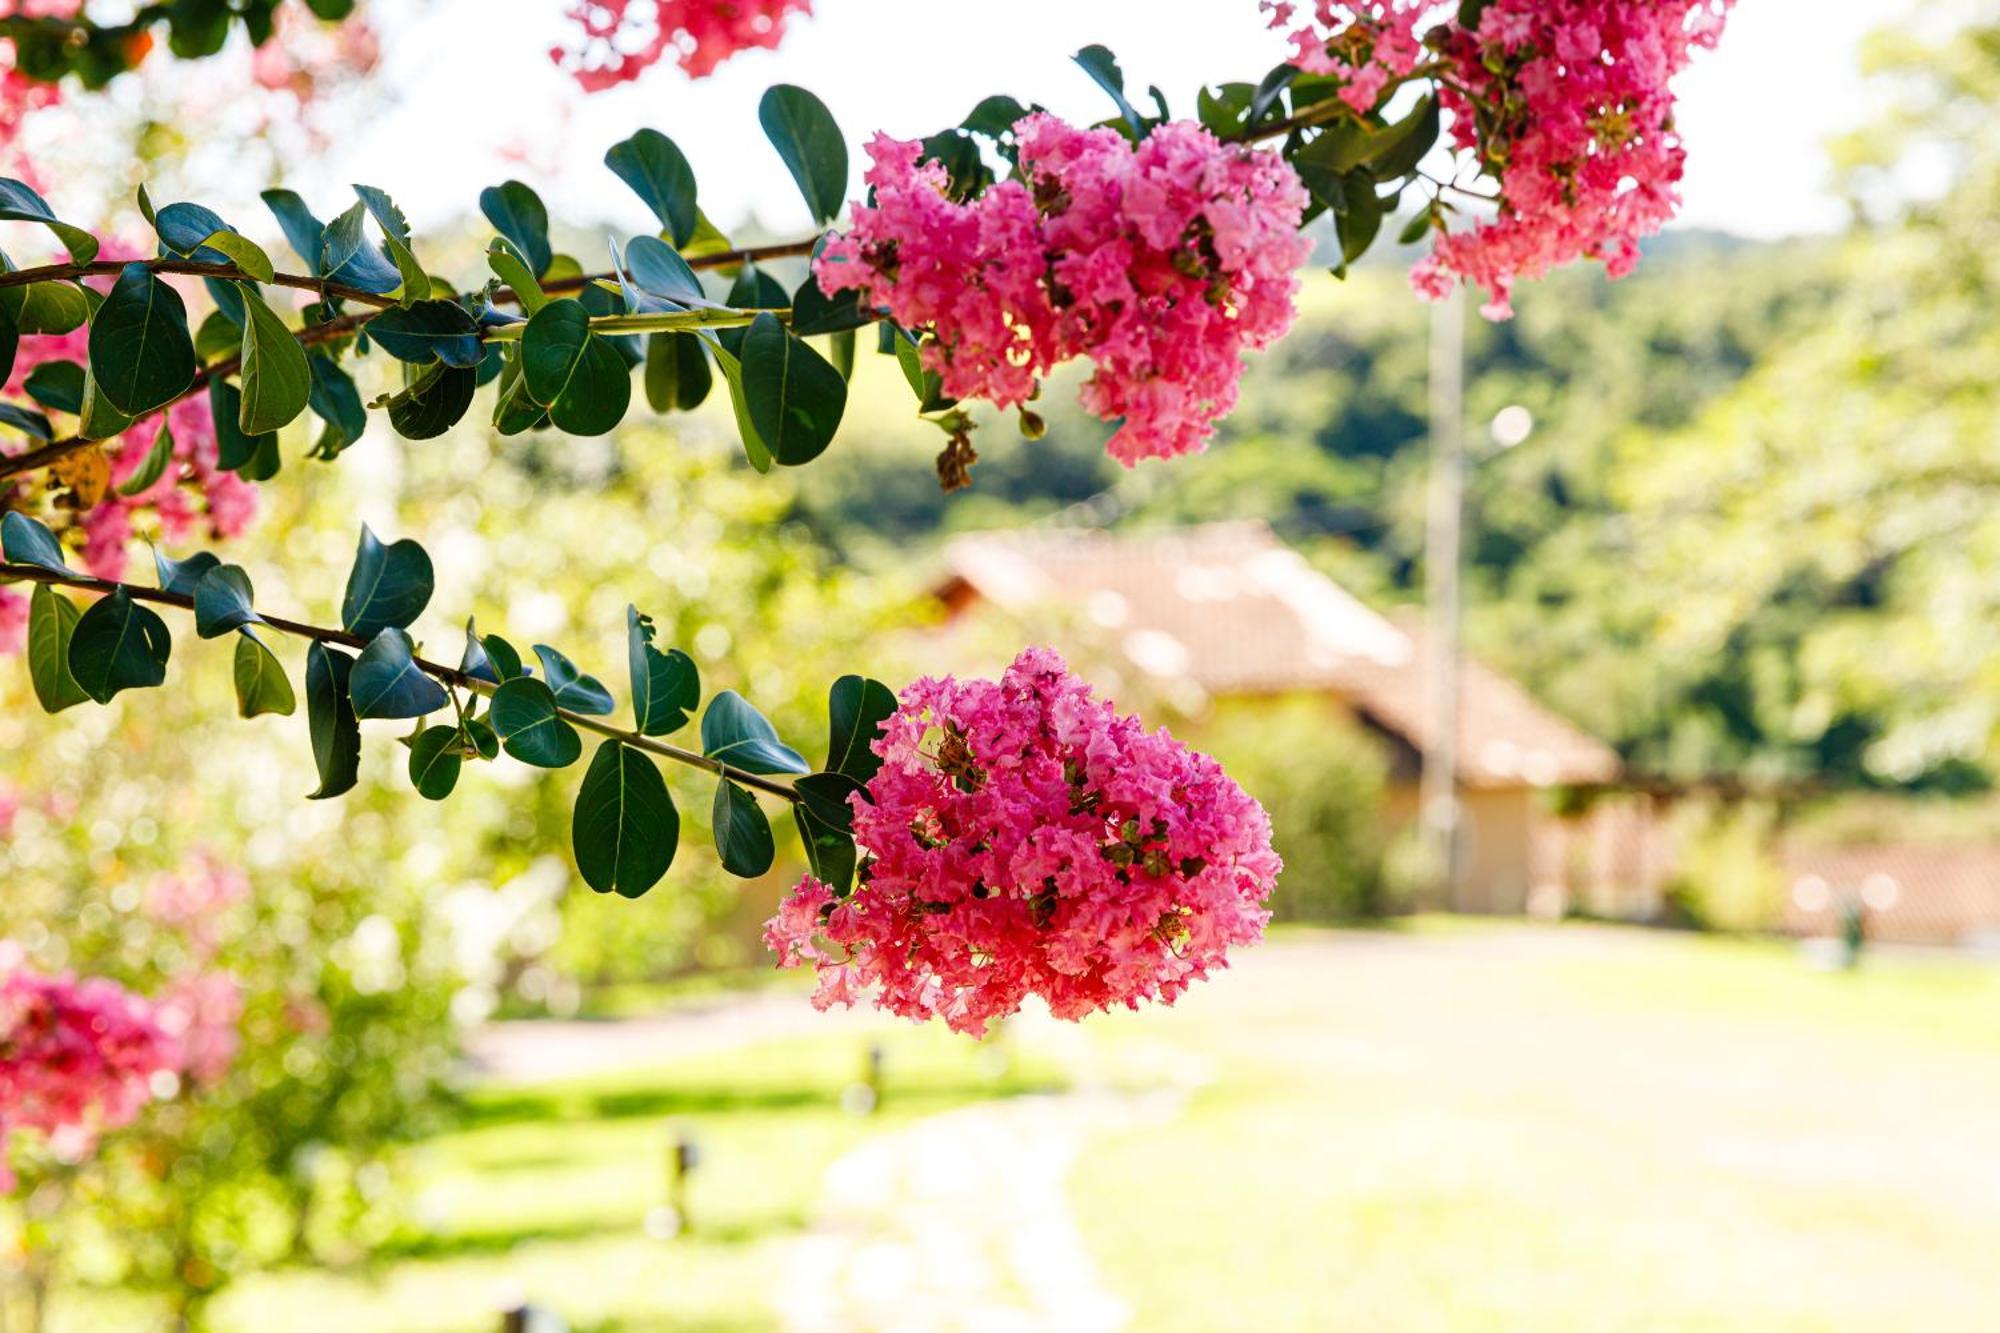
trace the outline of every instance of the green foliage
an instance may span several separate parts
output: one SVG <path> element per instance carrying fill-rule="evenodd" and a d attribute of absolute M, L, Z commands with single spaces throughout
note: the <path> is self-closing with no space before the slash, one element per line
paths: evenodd
<path fill-rule="evenodd" d="M 1398 909 L 1385 863 L 1390 847 L 1383 819 L 1390 765 L 1384 743 L 1320 698 L 1301 698 L 1231 703 L 1198 732 L 1198 743 L 1216 756 L 1235 779 L 1266 808 L 1273 822 L 1273 845 L 1286 864 L 1269 905 L 1278 921 L 1322 923 L 1380 918 Z"/>
<path fill-rule="evenodd" d="M 588 769 L 576 800 L 573 839 L 579 873 L 594 891 L 634 898 L 644 895 L 666 873 L 677 849 L 680 831 L 679 816 L 656 765 L 643 753 L 615 739 L 602 742 Z"/>
<path fill-rule="evenodd" d="M 1703 929 L 1730 932 L 1766 932 L 1782 921 L 1787 883 L 1774 855 L 1775 813 L 1769 806 L 1753 805 L 1732 809 L 1716 807 L 1685 812 L 1683 823 L 1691 820 L 1699 825 L 1693 835 L 1683 840 L 1680 862 L 1667 891 L 1669 903 L 1684 921 Z"/>
<path fill-rule="evenodd" d="M 762 127 L 792 175 L 817 223 L 830 223 L 844 203 L 848 176 L 848 155 L 844 137 L 823 102 L 808 90 L 790 85 L 777 85 L 767 90 L 760 103 L 759 117 Z"/>
<path fill-rule="evenodd" d="M 708 757 L 745 772 L 764 774 L 806 774 L 812 769 L 798 752 L 783 744 L 769 721 L 734 690 L 723 690 L 710 701 L 701 723 L 702 753 Z"/>
<path fill-rule="evenodd" d="M 553 692 L 542 681 L 518 676 L 499 687 L 493 695 L 490 720 L 507 753 L 522 762 L 545 768 L 564 768 L 581 758 L 582 741 L 575 729 L 563 717 Z"/>

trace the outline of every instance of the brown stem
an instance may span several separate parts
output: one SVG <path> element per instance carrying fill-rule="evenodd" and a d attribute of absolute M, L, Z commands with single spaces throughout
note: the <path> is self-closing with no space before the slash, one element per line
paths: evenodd
<path fill-rule="evenodd" d="M 274 283 L 367 302 L 377 308 L 365 314 L 351 314 L 302 329 L 295 335 L 303 345 L 312 346 L 337 339 L 361 329 L 378 311 L 397 304 L 391 299 L 302 276 L 279 274 Z M 0 457 L 0 482 L 45 468 L 97 443 L 75 435 L 14 456 Z M 691 269 L 710 269 L 748 262 L 810 255 L 817 243 L 816 239 L 729 250 L 688 259 Z M 86 265 L 54 265 L 0 274 L 0 287 L 20 285 L 20 281 L 62 280 L 116 271 L 124 266 L 108 261 Z M 155 271 L 253 281 L 252 276 L 234 267 L 178 261 L 154 261 Z M 176 403 L 203 389 L 212 380 L 240 370 L 240 357 L 229 357 L 202 368 Z M 585 274 L 545 283 L 543 291 L 557 293 L 580 290 L 594 282 L 615 278 L 613 274 Z M 496 293 L 496 300 L 518 304 L 518 296 L 508 287 Z M 172 403 L 134 418 L 134 423 L 170 409 Z"/>
<path fill-rule="evenodd" d="M 570 725 L 673 761 L 711 772 L 737 783 L 795 803 L 800 798 L 790 786 L 765 776 L 746 772 L 701 754 L 559 707 L 558 714 Z M 192 612 L 195 600 L 189 595 L 26 565 L 0 562 L 0 582 L 27 582 L 70 587 L 107 595 L 122 589 L 130 598 Z M 347 631 L 321 627 L 259 612 L 259 623 L 281 633 L 360 651 L 368 647 L 369 640 Z M 454 668 L 416 657 L 413 662 L 422 672 L 445 684 L 490 697 L 497 687 Z"/>

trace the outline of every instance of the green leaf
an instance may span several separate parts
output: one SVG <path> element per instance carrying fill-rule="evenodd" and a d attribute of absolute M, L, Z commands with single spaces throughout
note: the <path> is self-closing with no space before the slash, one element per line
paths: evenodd
<path fill-rule="evenodd" d="M 643 129 L 608 150 L 605 164 L 647 204 L 664 228 L 670 230 L 675 246 L 684 247 L 696 236 L 698 216 L 696 179 L 685 157 L 671 140 L 655 130 Z"/>
<path fill-rule="evenodd" d="M 702 348 L 702 340 L 691 334 L 667 331 L 649 335 L 644 381 L 648 402 L 656 412 L 690 411 L 705 401 L 712 389 L 713 376 Z"/>
<path fill-rule="evenodd" d="M 192 596 L 201 579 L 209 572 L 221 564 L 219 558 L 208 552 L 198 552 L 183 561 L 175 561 L 155 548 L 154 557 L 159 585 L 162 590 L 185 596 Z"/>
<path fill-rule="evenodd" d="M 286 189 L 264 190 L 260 196 L 277 221 L 289 244 L 300 259 L 317 275 L 325 274 L 320 265 L 324 247 L 324 226 L 313 214 L 296 192 Z"/>
<path fill-rule="evenodd" d="M 758 473 L 768 473 L 773 465 L 772 454 L 759 434 L 750 410 L 743 383 L 741 361 L 711 334 L 700 335 L 721 370 L 730 392 L 732 406 L 748 461 Z"/>
<path fill-rule="evenodd" d="M 19 331 L 13 315 L 4 302 L 0 302 L 0 384 L 11 379 L 19 345 Z"/>
<path fill-rule="evenodd" d="M 628 654 L 636 729 L 646 736 L 669 735 L 686 725 L 700 701 L 699 672 L 693 660 L 677 648 L 663 652 L 653 646 L 655 631 L 652 619 L 628 605 Z"/>
<path fill-rule="evenodd" d="M 238 566 L 224 564 L 211 569 L 198 580 L 193 593 L 196 627 L 199 638 L 212 639 L 261 620 L 253 608 L 253 588 L 247 573 Z"/>
<path fill-rule="evenodd" d="M 455 726 L 433 726 L 422 731 L 412 744 L 408 767 L 411 780 L 421 796 L 431 801 L 443 801 L 455 789 L 462 767 L 467 741 Z"/>
<path fill-rule="evenodd" d="M 308 401 L 310 408 L 327 426 L 316 451 L 321 458 L 334 457 L 361 438 L 366 428 L 366 412 L 353 379 L 328 356 L 315 352 L 307 357 L 312 383 Z"/>
<path fill-rule="evenodd" d="M 309 729 L 321 786 L 308 798 L 316 800 L 336 797 L 353 788 L 357 781 L 361 738 L 349 691 L 353 659 L 340 651 L 315 641 L 308 649 L 305 683 Z"/>
<path fill-rule="evenodd" d="M 535 401 L 528 390 L 520 352 L 502 350 L 503 363 L 496 394 L 493 421 L 494 428 L 503 436 L 513 436 L 529 430 L 546 427 L 549 423 L 546 407 Z"/>
<path fill-rule="evenodd" d="M 86 701 L 90 697 L 72 675 L 69 664 L 69 648 L 80 613 L 74 604 L 48 585 L 38 584 L 32 593 L 27 646 L 30 675 L 36 697 L 45 711 L 52 714 Z"/>
<path fill-rule="evenodd" d="M 961 128 L 998 140 L 1011 134 L 1014 126 L 1031 112 L 1012 96 L 996 95 L 982 99 L 961 123 Z"/>
<path fill-rule="evenodd" d="M 1080 50 L 1073 58 L 1114 101 L 1135 143 L 1143 139 L 1147 132 L 1147 121 L 1136 110 L 1126 97 L 1124 76 L 1113 53 L 1103 45 L 1091 45 Z"/>
<path fill-rule="evenodd" d="M 408 632 L 400 628 L 387 627 L 376 634 L 355 663 L 351 672 L 350 695 L 358 719 L 404 719 L 425 717 L 450 703 L 446 690 L 422 671 L 415 662 L 415 646 Z"/>
<path fill-rule="evenodd" d="M 178 294 L 142 263 L 127 264 L 92 319 L 88 343 L 90 367 L 105 398 L 124 415 L 136 416 L 172 402 L 192 384 L 197 366 L 184 303 Z"/>
<path fill-rule="evenodd" d="M 40 443 L 49 443 L 54 437 L 53 429 L 47 417 L 40 413 L 14 404 L 0 403 L 0 425 L 17 430 Z"/>
<path fill-rule="evenodd" d="M 837 432 L 846 405 L 847 385 L 840 373 L 806 342 L 792 335 L 774 315 L 758 314 L 742 344 L 742 389 L 749 413 L 758 435 L 778 463 L 790 466 L 806 464 L 824 452 Z"/>
<path fill-rule="evenodd" d="M 774 836 L 768 819 L 752 794 L 724 778 L 719 782 L 711 813 L 711 825 L 717 852 L 726 871 L 741 878 L 754 878 L 769 872 L 775 858 Z"/>
<path fill-rule="evenodd" d="M 246 435 L 239 426 L 243 412 L 241 392 L 235 384 L 220 378 L 210 380 L 209 391 L 212 417 L 217 440 L 217 458 L 219 467 L 253 478 L 268 471 L 274 472 L 277 458 L 277 442 L 275 432 Z"/>
<path fill-rule="evenodd" d="M 387 627 L 405 628 L 414 622 L 428 604 L 434 590 L 434 572 L 430 558 L 418 543 L 407 538 L 385 546 L 364 524 L 342 605 L 343 628 L 368 640 Z"/>
<path fill-rule="evenodd" d="M 883 683 L 856 675 L 839 677 L 829 694 L 830 743 L 825 770 L 842 774 L 865 786 L 878 773 L 882 761 L 871 748 L 879 736 L 882 725 L 897 711 L 896 695 Z"/>
<path fill-rule="evenodd" d="M 99 248 L 96 240 L 88 232 L 57 220 L 39 194 L 20 180 L 0 177 L 0 221 L 23 221 L 39 223 L 53 233 L 65 248 L 74 264 L 88 264 L 95 258 Z"/>
<path fill-rule="evenodd" d="M 548 238 L 549 217 L 543 201 L 532 188 L 517 180 L 508 180 L 498 186 L 485 188 L 479 196 L 480 209 L 489 222 L 506 238 L 530 268 L 533 277 L 538 278 L 547 271 L 554 256 Z M 503 279 L 513 285 L 513 280 L 503 275 Z"/>
<path fill-rule="evenodd" d="M 365 228 L 366 202 L 358 202 L 323 229 L 320 252 L 314 259 L 319 272 L 337 281 L 380 295 L 391 293 L 406 283 L 405 275 L 385 258 L 381 250 L 368 242 Z"/>
<path fill-rule="evenodd" d="M 508 754 L 523 762 L 545 768 L 563 768 L 577 761 L 582 751 L 582 740 L 574 728 L 560 716 L 555 696 L 545 683 L 524 675 L 504 682 L 493 694 L 488 717 Z"/>
<path fill-rule="evenodd" d="M 573 844 L 579 872 L 594 891 L 635 898 L 644 894 L 665 875 L 676 853 L 680 819 L 657 767 L 645 754 L 613 739 L 599 746 L 580 788 L 573 816 Z"/>
<path fill-rule="evenodd" d="M 534 273 L 520 253 L 504 240 L 496 239 L 489 247 L 487 253 L 488 265 L 495 275 L 512 290 L 523 312 L 531 316 L 542 308 L 548 300 Z"/>
<path fill-rule="evenodd" d="M 88 378 L 88 372 L 73 360 L 46 360 L 29 372 L 22 386 L 29 396 L 53 412 L 67 412 L 73 417 L 84 409 L 84 378 Z"/>
<path fill-rule="evenodd" d="M 830 334 L 854 330 L 874 321 L 873 313 L 862 306 L 858 289 L 847 289 L 832 298 L 825 294 L 816 275 L 810 273 L 793 294 L 791 328 L 795 335 L 802 337 Z"/>
<path fill-rule="evenodd" d="M 212 234 L 203 240 L 201 248 L 213 250 L 225 255 L 239 269 L 260 281 L 272 282 L 276 275 L 275 266 L 265 251 L 253 241 L 231 230 L 222 230 Z"/>
<path fill-rule="evenodd" d="M 65 334 L 83 326 L 91 316 L 91 300 L 80 287 L 67 282 L 47 281 L 0 289 L 0 308 L 4 308 L 20 334 Z"/>
<path fill-rule="evenodd" d="M 569 658 L 549 645 L 535 644 L 533 650 L 543 666 L 545 679 L 560 707 L 586 715 L 608 715 L 615 711 L 615 702 L 607 689 L 594 677 L 580 673 Z"/>
<path fill-rule="evenodd" d="M 1378 180 L 1388 181 L 1414 172 L 1435 145 L 1441 132 L 1441 112 L 1436 98 L 1427 95 L 1400 121 L 1384 130 L 1368 160 L 1371 170 Z"/>
<path fill-rule="evenodd" d="M 354 191 L 384 234 L 386 248 L 400 278 L 401 304 L 407 306 L 430 296 L 430 281 L 411 249 L 411 233 L 404 215 L 386 193 L 374 187 L 356 184 Z"/>
<path fill-rule="evenodd" d="M 813 875 L 831 888 L 836 895 L 843 896 L 852 888 L 858 860 L 856 845 L 851 835 L 840 828 L 828 824 L 816 814 L 814 809 L 803 802 L 794 804 L 793 814 Z"/>
<path fill-rule="evenodd" d="M 308 406 L 312 388 L 312 375 L 306 352 L 293 333 L 255 291 L 243 288 L 248 318 L 244 324 L 238 427 L 244 435 L 253 437 L 273 432 L 297 418 Z"/>
<path fill-rule="evenodd" d="M 424 365 L 441 360 L 449 366 L 468 368 L 477 367 L 485 354 L 477 323 L 465 309 L 451 300 L 423 300 L 406 307 L 392 308 L 377 314 L 367 325 L 368 336 L 394 358 L 413 364 Z"/>
<path fill-rule="evenodd" d="M 647 293 L 690 308 L 712 306 L 697 274 L 679 253 L 657 238 L 642 236 L 631 239 L 624 253 L 624 265 L 633 283 Z"/>
<path fill-rule="evenodd" d="M 759 122 L 798 185 L 816 222 L 826 225 L 837 215 L 844 201 L 849 171 L 847 148 L 837 124 L 821 100 L 807 90 L 791 85 L 777 85 L 766 91 L 759 105 Z"/>
<path fill-rule="evenodd" d="M 551 421 L 570 435 L 600 436 L 615 428 L 629 407 L 631 388 L 630 369 L 613 345 L 590 331 L 588 311 L 578 300 L 553 300 L 529 320 L 521 341 L 521 362 L 527 390 L 535 401 L 548 408 Z"/>
<path fill-rule="evenodd" d="M 808 810 L 818 824 L 848 834 L 852 833 L 853 813 L 850 797 L 863 789 L 854 779 L 838 772 L 822 772 L 799 778 L 793 785 L 801 806 Z"/>
<path fill-rule="evenodd" d="M 71 573 L 63 557 L 60 544 L 52 532 L 41 522 L 17 511 L 9 510 L 0 519 L 0 552 L 8 563 L 34 566 L 58 573 Z"/>
<path fill-rule="evenodd" d="M 703 754 L 745 772 L 764 774 L 810 774 L 811 766 L 794 750 L 782 743 L 768 720 L 736 692 L 726 690 L 713 697 L 701 721 Z"/>
<path fill-rule="evenodd" d="M 102 391 L 92 371 L 86 370 L 82 406 L 79 414 L 77 433 L 81 438 L 94 441 L 106 440 L 123 433 L 134 425 L 134 417 L 122 412 L 113 405 Z"/>
<path fill-rule="evenodd" d="M 497 685 L 505 679 L 495 666 L 481 638 L 476 632 L 474 618 L 468 618 L 465 631 L 466 639 L 459 668 L 461 673 L 474 679 Z"/>
<path fill-rule="evenodd" d="M 168 419 L 162 416 L 153 442 L 139 468 L 124 482 L 117 486 L 117 494 L 128 497 L 137 495 L 149 489 L 159 482 L 173 456 L 174 442 Z"/>
<path fill-rule="evenodd" d="M 68 655 L 69 670 L 77 683 L 93 701 L 105 703 L 124 689 L 155 687 L 163 683 L 172 643 L 166 626 L 158 615 L 135 601 L 122 586 L 84 611 L 72 631 Z"/>
<path fill-rule="evenodd" d="M 466 742 L 472 749 L 467 758 L 475 757 L 489 761 L 496 759 L 500 752 L 499 738 L 489 722 L 481 718 L 468 716 L 463 723 L 463 734 Z"/>
<path fill-rule="evenodd" d="M 247 629 L 238 639 L 234 654 L 234 684 L 240 715 L 246 719 L 265 714 L 290 716 L 296 709 L 295 694 L 276 656 Z"/>
<path fill-rule="evenodd" d="M 478 386 L 478 371 L 439 363 L 421 368 L 404 389 L 376 405 L 386 405 L 391 426 L 404 438 L 415 440 L 437 438 L 459 422 L 469 408 Z"/>

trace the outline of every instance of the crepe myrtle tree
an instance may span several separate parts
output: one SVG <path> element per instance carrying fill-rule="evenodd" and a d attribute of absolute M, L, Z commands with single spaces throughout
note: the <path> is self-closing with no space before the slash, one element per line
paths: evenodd
<path fill-rule="evenodd" d="M 1127 735 L 1055 661 L 1026 658 L 964 722 L 923 681 L 903 694 L 857 674 L 832 683 L 824 760 L 810 761 L 734 691 L 705 696 L 694 662 L 628 610 L 628 714 L 601 680 L 550 644 L 518 648 L 468 621 L 456 665 L 421 656 L 411 628 L 431 603 L 434 571 L 421 545 L 362 532 L 336 617 L 317 624 L 260 603 L 243 568 L 207 551 L 158 556 L 152 585 L 72 568 L 67 548 L 110 486 L 112 447 L 126 496 L 197 482 L 171 413 L 205 403 L 215 474 L 268 483 L 285 467 L 278 432 L 308 417 L 313 465 L 334 464 L 379 411 L 405 440 L 432 440 L 481 407 L 498 433 L 609 434 L 635 409 L 686 412 L 722 386 L 753 469 L 813 465 L 837 440 L 862 334 L 902 369 L 920 413 L 946 437 L 937 470 L 947 490 L 966 484 L 975 457 L 971 400 L 1012 411 L 1032 439 L 1043 378 L 1065 360 L 1091 358 L 1082 405 L 1117 428 L 1108 447 L 1126 465 L 1199 451 L 1234 403 L 1244 355 L 1288 330 L 1310 223 L 1328 220 L 1336 273 L 1362 257 L 1397 217 L 1404 244 L 1432 243 L 1413 280 L 1427 296 L 1477 281 L 1501 318 L 1513 281 L 1584 256 L 1622 273 L 1673 208 L 1682 159 L 1670 79 L 1719 33 L 1730 0 L 1385 0 L 1265 4 L 1264 17 L 1292 41 L 1292 57 L 1254 77 L 1201 87 L 1185 120 L 1157 86 L 1134 92 L 1106 46 L 1074 56 L 1108 99 L 1108 118 L 1083 127 L 1001 93 L 920 141 L 871 140 L 866 195 L 849 206 L 850 143 L 818 96 L 789 84 L 767 90 L 758 117 L 820 229 L 777 245 L 737 246 L 707 216 L 690 161 L 667 134 L 643 128 L 608 151 L 604 165 L 652 211 L 658 230 L 609 242 L 591 264 L 555 250 L 544 198 L 515 179 L 482 191 L 487 273 L 437 274 L 389 193 L 367 185 L 327 221 L 295 192 L 266 190 L 262 200 L 297 261 L 279 260 L 245 229 L 241 202 L 137 201 L 154 238 L 132 255 L 56 214 L 25 180 L 0 179 L 0 223 L 48 232 L 67 259 L 0 271 L 0 383 L 39 340 L 67 337 L 74 354 L 37 357 L 0 419 L 24 443 L 0 459 L 8 495 L 0 579 L 31 586 L 25 655 L 37 698 L 52 712 L 163 684 L 173 639 L 162 609 L 191 620 L 198 639 L 230 638 L 241 713 L 291 714 L 302 692 L 323 800 L 354 786 L 364 721 L 404 722 L 410 782 L 423 799 L 448 799 L 464 766 L 500 757 L 551 769 L 584 762 L 584 732 L 597 738 L 574 808 L 573 846 L 581 876 L 600 893 L 645 894 L 675 859 L 680 825 L 659 761 L 713 775 L 715 853 L 733 874 L 762 875 L 775 858 L 765 800 L 791 806 L 813 870 L 778 942 L 788 958 L 833 970 L 832 998 L 887 980 L 901 1012 L 937 1014 L 971 1030 L 1030 991 L 1062 986 L 1064 1013 L 1174 992 L 1200 966 L 1203 919 L 1230 916 L 1222 943 L 1253 938 L 1276 867 L 1261 810 L 1222 791 L 1239 829 L 1203 828 L 1185 850 L 1173 808 L 1215 780 L 1173 752 L 1145 761 L 1157 787 L 1128 791 L 1101 760 L 1131 739 L 1078 749 L 1081 734 Z M 19 76 L 100 84 L 146 56 L 158 34 L 183 58 L 212 53 L 236 25 L 267 40 L 277 0 L 173 0 L 102 25 L 66 2 L 0 18 Z M 716 28 L 714 0 L 658 0 L 652 20 L 692 74 L 774 33 Z M 1110 903 L 1138 882 L 1167 889 L 1135 938 L 1103 958 L 1075 943 L 1118 933 L 1063 895 Z M 959 962 L 1018 958 L 1064 929 L 1059 956 L 1009 965 L 1006 986 L 916 961 L 948 935 Z M 630 6 L 600 3 L 583 46 L 557 58 L 590 67 Z M 960 796 L 989 798 L 978 838 L 938 815 Z M 388 365 L 396 387 L 365 403 L 353 369 L 369 358 Z M 279 635 L 307 640 L 303 677 L 293 678 L 272 648 Z M 773 263 L 810 259 L 803 281 L 781 283 Z M 899 912 L 929 926 L 911 937 L 884 924 Z M 341 20 L 346 0 L 313 0 L 314 15 Z M 1007 912 L 1003 949 L 981 923 Z"/>

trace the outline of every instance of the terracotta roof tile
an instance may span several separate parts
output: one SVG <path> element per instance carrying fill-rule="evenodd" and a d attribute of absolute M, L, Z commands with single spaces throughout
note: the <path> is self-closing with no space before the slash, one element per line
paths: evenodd
<path fill-rule="evenodd" d="M 1134 665 L 1156 678 L 1185 678 L 1215 696 L 1322 690 L 1338 694 L 1366 718 L 1422 751 L 1428 730 L 1425 698 L 1426 638 L 1419 623 L 1396 623 L 1371 609 L 1308 564 L 1260 522 L 1238 522 L 1128 535 L 1082 530 L 1041 530 L 973 535 L 949 543 L 945 559 L 953 577 L 948 602 L 963 610 L 968 590 L 1017 615 L 1063 609 L 1099 627 Z M 1610 748 L 1538 705 L 1517 684 L 1474 660 L 1465 662 L 1460 780 L 1482 786 L 1583 784 L 1615 781 L 1621 766 Z"/>

